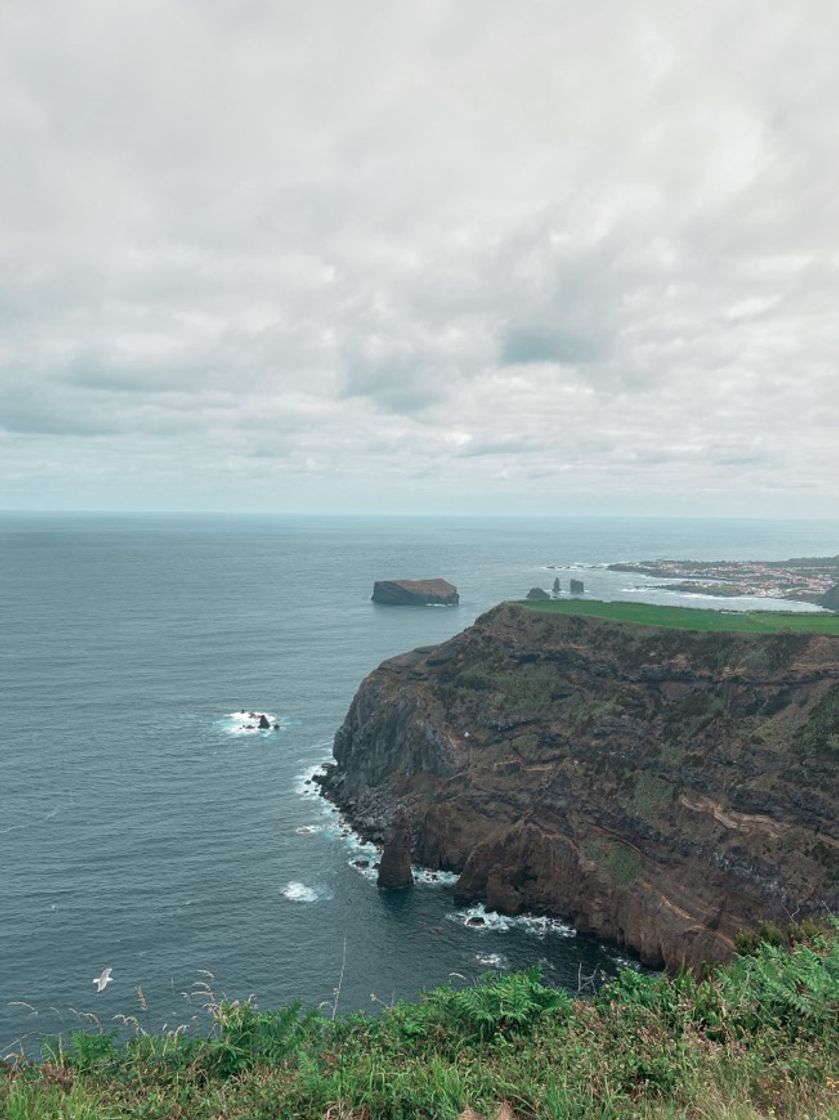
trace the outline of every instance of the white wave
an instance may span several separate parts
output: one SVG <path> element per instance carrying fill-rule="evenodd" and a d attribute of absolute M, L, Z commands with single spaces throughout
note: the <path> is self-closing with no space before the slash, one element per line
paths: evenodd
<path fill-rule="evenodd" d="M 361 859 L 355 858 L 348 861 L 348 865 L 361 876 L 369 881 L 373 882 L 377 881 L 378 873 L 378 868 L 374 865 L 377 861 L 371 858 L 365 857 Z"/>
<path fill-rule="evenodd" d="M 321 800 L 320 786 L 312 780 L 315 776 L 324 774 L 326 762 L 323 761 L 310 766 L 296 777 L 294 784 L 294 792 L 302 798 Z"/>
<path fill-rule="evenodd" d="M 521 926 L 526 933 L 542 938 L 549 934 L 568 938 L 576 936 L 576 931 L 574 927 L 556 918 L 532 915 L 522 915 L 512 920 Z"/>
<path fill-rule="evenodd" d="M 298 902 L 315 902 L 329 897 L 328 893 L 321 888 L 310 887 L 300 882 L 295 881 L 291 881 L 281 890 L 284 897 L 291 901 Z"/>
<path fill-rule="evenodd" d="M 440 870 L 436 870 L 416 865 L 412 867 L 412 871 L 415 881 L 424 885 L 441 886 L 452 886 L 456 884 L 459 878 L 457 873 Z"/>
<path fill-rule="evenodd" d="M 446 913 L 446 919 L 465 926 L 479 930 L 489 929 L 501 932 L 507 932 L 512 928 L 513 918 L 493 911 L 487 911 L 481 903 L 464 910 Z"/>
<path fill-rule="evenodd" d="M 277 715 L 267 711 L 243 710 L 229 713 L 216 723 L 221 729 L 232 735 L 266 734 L 283 730 L 287 725 L 288 721 Z M 271 725 L 270 729 L 258 728 L 259 720 L 263 714 Z"/>
<path fill-rule="evenodd" d="M 299 827 L 295 828 L 295 832 L 299 835 L 304 836 L 312 835 L 322 831 L 323 826 L 319 825 L 304 825 Z"/>
<path fill-rule="evenodd" d="M 375 845 L 363 841 L 357 838 L 350 846 L 354 853 L 353 858 L 347 861 L 349 866 L 368 881 L 376 881 L 378 876 L 378 864 L 382 850 Z M 441 871 L 434 871 L 427 868 L 414 865 L 412 871 L 415 884 L 434 887 L 450 887 L 456 883 L 459 876 L 453 873 Z M 350 840 L 349 836 L 341 839 Z"/>
<path fill-rule="evenodd" d="M 491 930 L 501 932 L 507 932 L 516 927 L 529 934 L 542 938 L 550 934 L 566 937 L 577 936 L 573 927 L 555 918 L 527 914 L 515 916 L 504 915 L 487 909 L 480 903 L 467 909 L 446 914 L 446 919 L 476 930 Z"/>
<path fill-rule="evenodd" d="M 623 968 L 630 969 L 637 972 L 641 970 L 641 966 L 639 962 L 630 958 L 625 956 L 616 950 L 606 945 L 600 945 L 601 951 L 613 962 Z"/>
<path fill-rule="evenodd" d="M 509 968 L 508 960 L 505 955 L 497 953 L 479 953 L 474 956 L 479 963 L 488 967 L 500 969 Z"/>

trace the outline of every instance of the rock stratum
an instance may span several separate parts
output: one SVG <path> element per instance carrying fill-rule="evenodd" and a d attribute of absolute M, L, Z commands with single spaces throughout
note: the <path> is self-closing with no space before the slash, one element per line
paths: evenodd
<path fill-rule="evenodd" d="M 443 579 L 436 578 L 424 580 L 398 580 L 376 581 L 371 599 L 376 603 L 395 606 L 454 605 L 459 604 L 459 595 L 456 586 Z"/>
<path fill-rule="evenodd" d="M 708 633 L 632 625 L 503 604 L 447 643 L 389 659 L 363 682 L 335 739 L 334 760 L 322 780 L 323 790 L 364 834 L 375 835 L 400 814 L 411 824 L 414 858 L 430 867 L 459 872 L 456 895 L 507 913 L 535 911 L 572 920 L 578 929 L 631 948 L 650 965 L 693 966 L 731 956 L 738 931 L 754 931 L 766 919 L 784 923 L 839 910 L 839 827 L 837 823 L 839 752 L 839 638 L 809 633 Z"/>

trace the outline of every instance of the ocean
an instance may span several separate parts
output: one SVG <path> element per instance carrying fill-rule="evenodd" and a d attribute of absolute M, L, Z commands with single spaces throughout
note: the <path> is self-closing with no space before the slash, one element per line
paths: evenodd
<path fill-rule="evenodd" d="M 484 970 L 541 965 L 547 978 L 574 989 L 591 974 L 616 970 L 621 956 L 559 923 L 489 916 L 481 929 L 465 924 L 470 912 L 454 903 L 449 879 L 424 877 L 413 891 L 383 895 L 357 859 L 370 858 L 307 779 L 330 755 L 331 742 L 363 677 L 389 655 L 447 639 L 496 603 L 575 574 L 591 596 L 685 603 L 684 597 L 643 587 L 655 581 L 604 570 L 605 562 L 648 558 L 767 559 L 839 553 L 839 522 L 609 519 L 361 518 L 7 513 L 0 516 L 0 1055 L 22 1045 L 31 1051 L 38 1036 L 97 1020 L 107 1030 L 133 1015 L 145 1030 L 205 1026 L 208 995 L 255 999 L 265 1008 L 300 999 L 305 1005 L 370 1010 L 446 981 L 465 984 Z M 374 579 L 438 577 L 457 583 L 462 599 L 458 608 L 387 608 L 369 602 Z M 247 731 L 240 710 L 271 713 L 279 730 Z M 108 966 L 114 981 L 97 995 L 91 980 Z"/>

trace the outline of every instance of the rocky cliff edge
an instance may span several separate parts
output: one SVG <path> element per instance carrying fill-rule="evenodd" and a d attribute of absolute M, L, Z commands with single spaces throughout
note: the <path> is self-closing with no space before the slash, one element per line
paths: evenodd
<path fill-rule="evenodd" d="M 839 910 L 839 792 L 839 638 L 788 632 L 766 635 L 668 630 L 530 610 L 504 603 L 448 642 L 388 660 L 364 681 L 335 740 L 334 761 L 323 780 L 323 789 L 364 833 L 375 836 L 401 811 L 411 823 L 416 857 L 426 865 L 460 873 L 456 895 L 508 913 L 535 911 L 571 919 L 578 929 L 633 948 L 646 963 L 689 967 L 731 955 L 738 931 L 754 931 L 765 919 L 783 923 Z"/>

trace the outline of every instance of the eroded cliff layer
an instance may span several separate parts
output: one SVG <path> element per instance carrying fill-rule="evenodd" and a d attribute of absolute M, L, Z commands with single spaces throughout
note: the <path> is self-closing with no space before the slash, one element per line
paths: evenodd
<path fill-rule="evenodd" d="M 634 948 L 646 962 L 690 966 L 731 955 L 736 933 L 770 919 L 783 923 L 839 909 L 839 830 L 836 811 L 839 762 L 839 638 L 801 633 L 759 635 L 668 630 L 535 611 L 507 603 L 482 616 L 472 627 L 439 647 L 420 649 L 386 662 L 364 681 L 338 734 L 323 788 L 364 832 L 376 835 L 399 809 L 412 824 L 416 857 L 428 866 L 460 872 L 457 894 L 506 912 L 540 911 L 572 919 L 578 928 Z"/>

